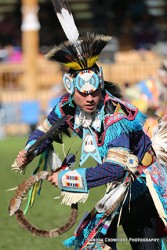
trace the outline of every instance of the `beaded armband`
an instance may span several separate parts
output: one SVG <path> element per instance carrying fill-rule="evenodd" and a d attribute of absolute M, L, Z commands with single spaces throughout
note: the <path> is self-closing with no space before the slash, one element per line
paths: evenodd
<path fill-rule="evenodd" d="M 62 192 L 61 191 L 61 195 L 63 196 L 62 204 L 63 203 L 67 205 L 71 205 L 73 203 L 81 202 L 85 202 L 87 200 L 88 196 L 88 190 L 86 180 L 86 168 L 80 168 L 82 169 L 72 170 L 64 170 L 59 172 L 58 179 L 58 185 Z"/>
<path fill-rule="evenodd" d="M 130 171 L 134 174 L 136 174 L 138 170 L 137 170 L 139 163 L 138 157 L 131 153 L 130 153 L 128 149 L 120 147 L 113 147 L 108 150 L 108 154 L 105 160 L 105 162 L 111 162 L 117 164 L 118 164 L 124 168 L 125 170 L 129 170 Z"/>

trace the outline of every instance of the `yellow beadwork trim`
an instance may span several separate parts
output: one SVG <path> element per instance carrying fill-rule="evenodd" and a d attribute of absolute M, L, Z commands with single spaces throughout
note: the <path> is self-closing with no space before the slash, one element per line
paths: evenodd
<path fill-rule="evenodd" d="M 71 62 L 65 63 L 63 64 L 69 68 L 71 68 L 75 70 L 81 70 L 85 68 L 85 62 L 83 65 L 82 61 L 78 62 L 76 61 Z M 99 56 L 97 55 L 98 56 L 94 56 L 90 58 L 85 59 L 87 66 L 87 68 L 91 68 L 95 63 L 98 59 Z"/>

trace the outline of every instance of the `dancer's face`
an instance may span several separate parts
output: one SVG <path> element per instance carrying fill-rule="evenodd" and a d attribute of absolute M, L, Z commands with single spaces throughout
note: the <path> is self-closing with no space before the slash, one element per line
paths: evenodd
<path fill-rule="evenodd" d="M 99 88 L 95 91 L 91 93 L 84 93 L 80 92 L 76 87 L 75 89 L 74 96 L 73 96 L 75 104 L 78 106 L 84 111 L 88 113 L 92 113 L 96 110 L 98 105 L 102 98 L 102 93 L 100 88 Z"/>

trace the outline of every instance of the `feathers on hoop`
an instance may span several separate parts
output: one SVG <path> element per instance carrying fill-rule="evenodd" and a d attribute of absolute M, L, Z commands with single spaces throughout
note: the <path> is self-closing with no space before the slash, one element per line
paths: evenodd
<path fill-rule="evenodd" d="M 66 41 L 62 43 L 58 46 L 55 46 L 46 56 L 46 58 L 53 61 L 57 61 L 63 64 L 69 68 L 71 68 L 75 70 L 80 70 L 92 67 L 98 59 L 99 55 L 102 50 L 108 43 L 111 39 L 111 37 L 109 36 L 102 35 L 91 33 L 86 33 L 86 34 L 80 37 L 79 38 L 78 42 L 80 45 L 80 51 L 82 51 L 82 56 L 78 55 L 78 52 L 76 48 L 71 41 Z"/>
<path fill-rule="evenodd" d="M 155 152 L 160 163 L 165 166 L 167 167 L 167 114 L 164 118 L 160 119 L 158 124 L 155 128 L 154 133 L 153 131 L 152 141 L 152 145 Z"/>
<path fill-rule="evenodd" d="M 51 171 L 55 171 L 57 169 L 61 167 L 62 162 L 58 156 L 55 152 L 52 146 L 51 148 L 46 149 L 40 156 L 37 168 L 34 170 L 33 175 L 34 175 L 42 171 L 46 171 L 49 167 Z M 35 201 L 36 195 L 37 193 L 39 196 L 42 188 L 43 180 L 41 180 L 33 185 L 29 191 L 28 195 L 28 199 L 26 207 L 24 211 L 24 213 L 25 215 L 27 211 L 33 207 Z"/>

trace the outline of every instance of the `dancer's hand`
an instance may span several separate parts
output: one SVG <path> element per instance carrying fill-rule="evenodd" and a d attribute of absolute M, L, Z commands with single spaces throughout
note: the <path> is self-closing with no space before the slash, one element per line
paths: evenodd
<path fill-rule="evenodd" d="M 48 181 L 52 183 L 51 184 L 56 186 L 57 188 L 58 184 L 58 176 L 59 172 L 55 172 L 48 177 Z"/>

